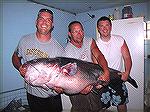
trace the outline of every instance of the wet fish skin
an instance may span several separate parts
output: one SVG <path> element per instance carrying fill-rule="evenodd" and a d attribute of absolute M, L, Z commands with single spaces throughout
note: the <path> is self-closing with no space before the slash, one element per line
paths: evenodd
<path fill-rule="evenodd" d="M 24 78 L 29 83 L 34 86 L 38 86 L 42 87 L 46 89 L 51 88 L 55 87 L 54 86 L 63 88 L 65 93 L 68 94 L 74 94 L 78 93 L 82 90 L 87 86 L 92 84 L 93 85 L 97 84 L 98 83 L 104 85 L 105 85 L 106 82 L 97 80 L 99 76 L 103 74 L 103 70 L 98 64 L 94 64 L 89 62 L 83 61 L 77 59 L 61 57 L 56 57 L 58 58 L 42 58 L 36 59 L 29 61 L 22 65 L 27 69 L 27 71 Z M 118 75 L 119 71 L 115 70 L 110 68 L 110 80 L 113 81 L 121 80 L 121 77 Z M 130 81 L 131 85 L 134 80 L 130 80 Z M 131 78 L 130 76 L 129 79 Z"/>
<path fill-rule="evenodd" d="M 63 88 L 65 93 L 70 94 L 74 94 L 78 93 L 82 90 L 88 85 L 93 84 L 95 84 L 99 75 L 102 71 L 99 67 L 98 65 L 92 63 L 81 61 L 76 59 L 59 57 L 57 58 L 41 58 L 32 60 L 25 63 L 22 67 L 24 67 L 28 70 L 27 71 L 24 78 L 29 83 L 34 86 L 40 86 L 46 89 L 51 88 L 55 87 L 54 86 Z M 46 80 L 47 79 L 49 80 Z"/>

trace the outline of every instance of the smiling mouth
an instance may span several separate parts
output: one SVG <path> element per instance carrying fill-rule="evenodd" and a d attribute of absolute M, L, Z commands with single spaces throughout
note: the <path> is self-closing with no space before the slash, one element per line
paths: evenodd
<path fill-rule="evenodd" d="M 42 31 L 46 31 L 48 29 L 46 27 L 42 27 L 41 29 Z"/>
<path fill-rule="evenodd" d="M 48 27 L 44 26 L 43 28 L 43 26 L 40 28 L 45 29 Z"/>
<path fill-rule="evenodd" d="M 103 30 L 104 33 L 107 33 L 109 31 L 107 30 Z"/>

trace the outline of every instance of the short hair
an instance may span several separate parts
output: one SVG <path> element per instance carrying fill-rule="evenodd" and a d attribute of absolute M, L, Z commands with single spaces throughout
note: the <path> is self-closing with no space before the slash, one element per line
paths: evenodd
<path fill-rule="evenodd" d="M 82 25 L 81 22 L 77 21 L 72 21 L 68 26 L 68 31 L 71 32 L 71 26 L 76 23 L 80 24 L 83 30 L 84 30 Z M 67 43 L 71 40 L 71 38 L 68 34 Z"/>
<path fill-rule="evenodd" d="M 104 16 L 102 16 L 102 17 L 98 19 L 97 24 L 98 27 L 98 23 L 101 21 L 103 21 L 108 20 L 110 24 L 111 25 L 112 25 L 111 21 L 108 17 Z"/>
<path fill-rule="evenodd" d="M 82 26 L 81 22 L 77 21 L 72 21 L 68 26 L 68 31 L 71 32 L 71 26 L 76 23 L 80 24 L 82 27 L 83 30 L 83 26 Z"/>
<path fill-rule="evenodd" d="M 47 9 L 42 8 L 44 9 L 40 9 L 38 13 L 38 17 L 39 16 L 41 12 L 47 12 L 51 14 L 53 18 L 53 12 L 51 10 Z"/>

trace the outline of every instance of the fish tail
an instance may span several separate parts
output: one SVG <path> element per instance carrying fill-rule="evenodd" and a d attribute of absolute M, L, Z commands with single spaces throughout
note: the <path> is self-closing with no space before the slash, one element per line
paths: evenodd
<path fill-rule="evenodd" d="M 129 77 L 127 81 L 136 88 L 138 88 L 138 86 L 135 80 L 130 77 Z"/>

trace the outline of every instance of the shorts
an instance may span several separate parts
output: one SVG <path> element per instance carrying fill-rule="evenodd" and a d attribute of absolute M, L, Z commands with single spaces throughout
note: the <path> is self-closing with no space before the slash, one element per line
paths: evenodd
<path fill-rule="evenodd" d="M 117 106 L 121 105 L 126 104 L 129 102 L 128 97 L 128 93 L 125 83 L 123 81 L 119 82 L 112 81 L 108 86 L 104 87 L 99 90 L 96 91 L 100 94 L 99 95 L 102 107 L 104 108 L 108 108 L 112 105 L 113 106 Z"/>

